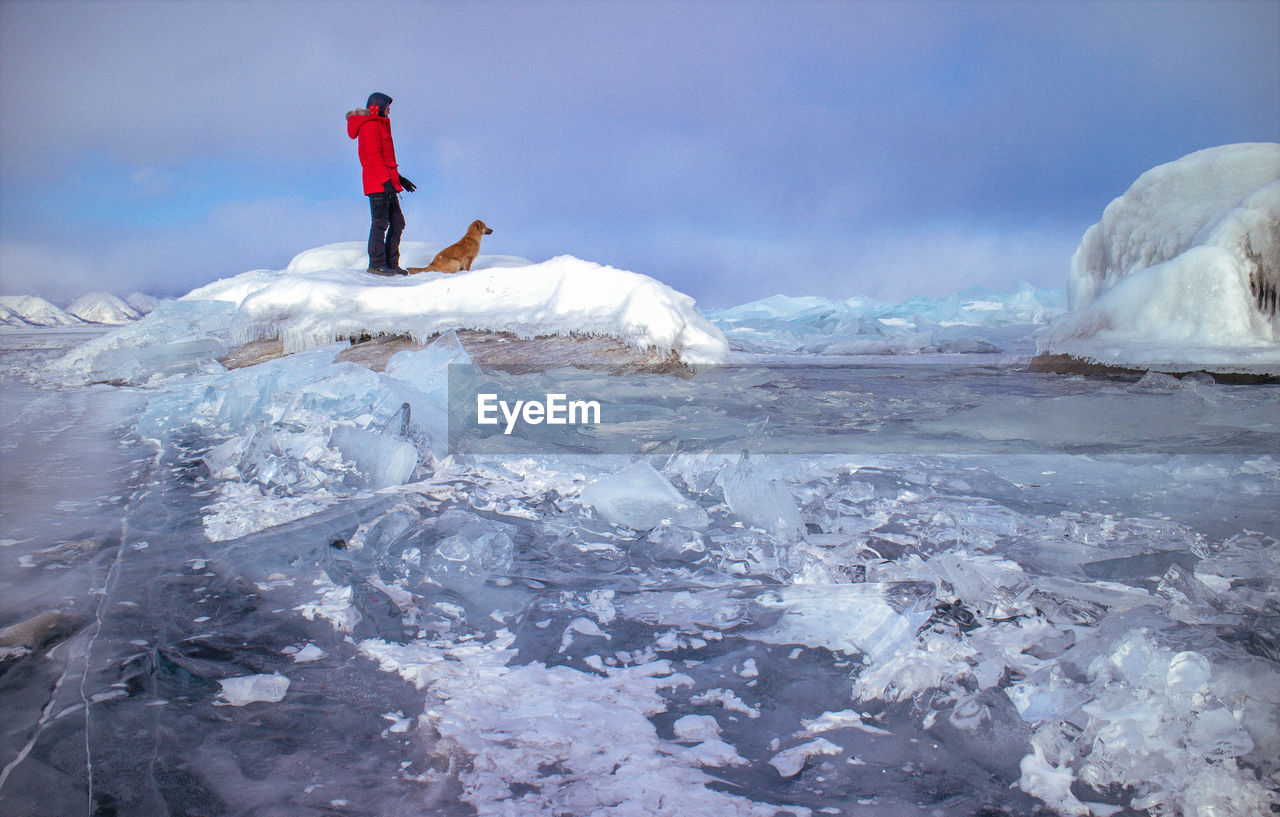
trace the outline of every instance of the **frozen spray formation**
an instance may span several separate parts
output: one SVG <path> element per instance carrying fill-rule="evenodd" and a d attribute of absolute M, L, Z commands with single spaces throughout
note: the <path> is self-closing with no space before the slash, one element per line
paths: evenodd
<path fill-rule="evenodd" d="M 1112 365 L 1198 366 L 1269 365 L 1280 363 L 1280 315 L 1277 311 L 1277 292 L 1280 287 L 1280 143 L 1248 143 L 1205 149 L 1147 171 L 1121 196 L 1107 206 L 1100 221 L 1087 230 L 1073 258 L 1068 284 L 1069 314 L 1044 333 L 1040 350 Z"/>

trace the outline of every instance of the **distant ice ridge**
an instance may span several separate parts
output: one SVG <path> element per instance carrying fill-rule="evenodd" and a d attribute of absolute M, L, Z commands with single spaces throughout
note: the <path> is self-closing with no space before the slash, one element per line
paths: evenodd
<path fill-rule="evenodd" d="M 696 310 L 693 299 L 647 276 L 562 255 L 539 264 L 504 256 L 481 257 L 471 272 L 455 275 L 424 273 L 402 278 L 373 277 L 364 271 L 363 243 L 349 242 L 325 246 L 299 254 L 283 272 L 255 271 L 211 284 L 183 296 L 187 300 L 228 300 L 239 306 L 230 337 L 234 343 L 279 336 L 290 353 L 351 336 L 401 334 L 423 340 L 443 331 L 462 328 L 512 333 L 525 338 L 541 335 L 598 335 L 618 338 L 636 347 L 675 352 L 686 364 L 722 363 L 728 351 L 724 336 Z M 428 244 L 405 244 L 401 263 L 413 265 L 431 258 Z"/>
<path fill-rule="evenodd" d="M 70 314 L 39 296 L 25 296 L 0 296 L 0 318 L 6 326 L 31 327 L 73 326 L 83 322 Z"/>
<path fill-rule="evenodd" d="M 72 302 L 67 309 L 68 313 L 86 322 L 107 325 L 122 325 L 142 318 L 142 313 L 121 298 L 104 292 L 95 292 L 81 297 Z"/>
<path fill-rule="evenodd" d="M 160 300 L 137 292 L 123 299 L 105 292 L 95 292 L 80 297 L 70 304 L 65 310 L 38 296 L 0 296 L 0 326 L 27 328 L 77 326 L 86 324 L 101 325 L 122 325 L 138 319 L 160 304 Z"/>
<path fill-rule="evenodd" d="M 1099 222 L 1087 230 L 1073 258 L 1068 284 L 1070 313 L 1045 332 L 1040 345 L 1041 352 L 1069 355 L 1106 364 L 1280 364 L 1280 318 L 1275 297 L 1280 285 L 1280 143 L 1229 144 L 1200 151 L 1144 172 L 1123 195 L 1108 204 Z"/>
<path fill-rule="evenodd" d="M 913 298 L 896 305 L 857 297 L 839 301 L 818 297 L 794 297 L 780 295 L 726 309 L 709 311 L 708 316 L 726 335 L 735 349 L 765 354 L 814 353 L 828 355 L 877 355 L 882 354 L 1031 352 L 1035 333 L 1065 312 L 1066 297 L 1062 291 L 1039 289 L 1024 283 L 1008 294 L 975 287 L 941 298 Z"/>

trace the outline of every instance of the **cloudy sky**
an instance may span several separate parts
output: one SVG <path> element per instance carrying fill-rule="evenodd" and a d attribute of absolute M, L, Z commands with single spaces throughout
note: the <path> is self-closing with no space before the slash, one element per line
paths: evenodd
<path fill-rule="evenodd" d="M 1224 143 L 1280 140 L 1280 0 L 956 2 L 928 0 L 597 2 L 264 2 L 0 0 L 0 294 L 38 293 L 61 303 L 91 290 L 177 295 L 206 282 L 254 268 L 279 269 L 304 248 L 367 237 L 368 209 L 343 115 L 378 89 L 396 98 L 391 119 L 402 171 L 420 187 L 404 199 L 408 240 L 450 243 L 477 217 L 494 227 L 484 251 L 541 260 L 566 253 L 655 276 L 714 308 L 779 293 L 898 299 L 979 285 L 1008 290 L 1020 281 L 1059 288 L 1081 234 L 1140 172 L 1196 150 Z"/>

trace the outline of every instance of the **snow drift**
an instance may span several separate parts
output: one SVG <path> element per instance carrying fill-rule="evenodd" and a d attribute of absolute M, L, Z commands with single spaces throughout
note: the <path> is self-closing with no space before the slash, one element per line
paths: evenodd
<path fill-rule="evenodd" d="M 1209 148 L 1147 171 L 1105 209 L 1101 221 L 1089 228 L 1074 256 L 1068 283 L 1068 314 L 1044 333 L 1039 346 L 1042 353 L 1062 354 L 1109 365 L 1195 366 L 1280 365 L 1280 320 L 1277 315 L 1276 293 L 1280 285 L 1280 144 L 1248 143 Z"/>

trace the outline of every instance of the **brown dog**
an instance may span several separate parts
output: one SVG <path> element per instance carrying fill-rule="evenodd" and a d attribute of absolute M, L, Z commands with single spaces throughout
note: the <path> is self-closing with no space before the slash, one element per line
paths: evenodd
<path fill-rule="evenodd" d="M 435 271 L 446 273 L 456 273 L 463 270 L 470 271 L 472 265 L 479 252 L 482 237 L 493 232 L 483 221 L 476 220 L 469 227 L 466 234 L 462 239 L 439 252 L 428 266 L 408 268 L 408 272 L 415 273 Z"/>

